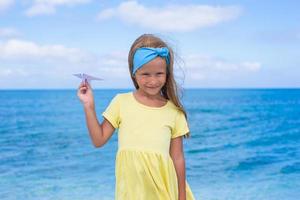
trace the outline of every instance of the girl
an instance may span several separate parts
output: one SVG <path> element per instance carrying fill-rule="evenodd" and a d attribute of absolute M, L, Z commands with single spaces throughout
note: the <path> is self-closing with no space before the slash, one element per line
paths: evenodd
<path fill-rule="evenodd" d="M 172 49 L 164 42 L 159 38 L 150 34 L 144 34 L 135 40 L 130 50 L 128 58 L 129 67 L 129 71 L 136 90 L 132 92 L 124 93 L 116 95 L 103 113 L 104 120 L 100 125 L 96 116 L 93 95 L 91 86 L 87 83 L 82 83 L 79 87 L 78 92 L 78 96 L 84 107 L 87 125 L 91 139 L 95 147 L 100 147 L 104 145 L 112 135 L 115 129 L 118 129 L 118 151 L 116 157 L 116 185 L 115 196 L 117 200 L 190 200 L 194 199 L 193 195 L 185 178 L 185 163 L 183 149 L 182 138 L 189 136 L 189 130 L 186 118 L 186 113 L 177 95 L 177 88 L 173 73 L 173 67 L 174 55 Z"/>

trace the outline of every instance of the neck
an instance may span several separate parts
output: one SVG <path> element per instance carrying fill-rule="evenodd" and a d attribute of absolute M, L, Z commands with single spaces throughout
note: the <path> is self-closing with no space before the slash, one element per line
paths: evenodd
<path fill-rule="evenodd" d="M 146 98 L 154 100 L 157 99 L 161 99 L 162 95 L 159 93 L 158 93 L 154 95 L 150 95 L 138 89 L 137 91 L 136 89 L 136 93 L 141 96 Z"/>

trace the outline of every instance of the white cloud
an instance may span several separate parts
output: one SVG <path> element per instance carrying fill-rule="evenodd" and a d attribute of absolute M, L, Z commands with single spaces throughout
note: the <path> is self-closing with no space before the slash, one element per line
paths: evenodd
<path fill-rule="evenodd" d="M 20 36 L 20 34 L 16 29 L 7 27 L 8 28 L 0 28 L 0 38 L 7 38 L 16 37 Z"/>
<path fill-rule="evenodd" d="M 224 22 L 232 20 L 238 17 L 241 13 L 241 8 L 237 6 L 219 6 L 197 5 L 173 5 L 167 6 L 163 8 L 157 7 L 146 7 L 140 4 L 136 1 L 128 1 L 120 4 L 118 7 L 106 9 L 102 11 L 98 14 L 99 21 L 108 19 L 113 17 L 117 17 L 127 23 L 138 25 L 142 27 L 153 29 L 161 31 L 191 31 L 196 29 L 215 25 Z"/>
<path fill-rule="evenodd" d="M 42 67 L 51 65 L 53 67 L 63 65 L 68 65 L 65 69 L 69 66 L 76 71 L 77 69 L 73 67 L 79 67 L 77 68 L 84 67 L 88 70 L 93 70 L 97 71 L 102 74 L 109 74 L 113 73 L 114 76 L 120 77 L 124 77 L 124 73 L 128 73 L 127 60 L 127 52 L 122 52 L 118 51 L 109 53 L 99 56 L 94 55 L 90 53 L 77 48 L 68 48 L 62 45 L 40 45 L 31 41 L 20 40 L 16 39 L 10 39 L 4 43 L 0 43 L 0 61 L 3 63 L 18 63 L 22 65 L 38 65 Z M 87 69 L 86 66 L 90 66 Z"/>
<path fill-rule="evenodd" d="M 29 41 L 14 39 L 10 39 L 4 43 L 0 44 L 0 59 L 9 60 L 34 60 L 55 61 L 59 60 L 61 61 L 76 62 L 80 62 L 88 59 L 89 55 L 79 49 L 75 48 L 68 48 L 61 45 L 39 45 L 33 42 Z"/>
<path fill-rule="evenodd" d="M 25 12 L 27 16 L 46 15 L 53 14 L 56 12 L 56 8 L 59 6 L 71 6 L 79 4 L 84 4 L 90 2 L 90 0 L 34 0 L 33 3 L 33 5 Z"/>
<path fill-rule="evenodd" d="M 101 56 L 98 61 L 98 63 L 97 65 L 99 66 L 98 71 L 102 73 L 106 73 L 107 75 L 111 75 L 115 77 L 122 77 L 129 76 L 129 72 L 127 58 L 127 52 L 117 51 L 116 52 L 112 52 Z"/>
<path fill-rule="evenodd" d="M 220 78 L 229 78 L 237 74 L 248 73 L 253 73 L 258 72 L 261 68 L 261 63 L 256 61 L 250 61 L 236 62 L 210 56 L 200 55 L 195 54 L 184 57 L 187 74 L 187 77 L 197 80 L 202 80 L 207 79 L 205 80 Z"/>
<path fill-rule="evenodd" d="M 83 72 L 104 78 L 103 82 L 98 84 L 102 87 L 132 87 L 129 73 L 127 59 L 128 52 L 122 51 L 117 51 L 101 55 L 95 55 L 90 52 L 86 52 L 77 48 L 69 48 L 62 45 L 41 45 L 31 41 L 19 40 L 15 39 L 11 39 L 3 43 L 0 43 L 0 76 L 3 83 L 1 87 L 8 88 L 12 86 L 16 88 L 36 88 L 36 84 L 40 87 L 77 87 L 78 80 L 71 74 Z M 181 84 L 182 80 L 189 86 L 197 87 L 204 82 L 215 83 L 222 81 L 229 81 L 240 75 L 256 74 L 261 68 L 261 63 L 257 62 L 247 61 L 236 62 L 210 56 L 206 56 L 197 54 L 191 54 L 182 58 L 185 62 L 184 68 L 185 77 L 177 75 L 182 75 L 179 66 L 174 66 L 177 81 Z M 8 80 L 19 80 L 13 83 Z"/>
<path fill-rule="evenodd" d="M 125 87 L 129 85 L 130 79 L 127 64 L 127 52 L 113 52 L 98 56 L 90 52 L 86 52 L 78 48 L 69 48 L 62 45 L 41 45 L 31 41 L 11 39 L 4 42 L 0 43 L 0 80 L 1 84 L 0 88 L 19 88 L 54 87 L 58 88 L 63 87 L 77 87 L 78 80 L 71 75 L 75 73 L 87 73 L 106 79 L 101 84 L 102 87 Z M 16 82 L 12 82 L 9 80 L 19 80 Z"/>
<path fill-rule="evenodd" d="M 260 70 L 261 68 L 261 63 L 257 62 L 243 62 L 240 64 L 242 68 L 246 69 L 246 70 L 255 72 Z"/>
<path fill-rule="evenodd" d="M 13 75 L 24 76 L 22 77 L 27 76 L 29 75 L 27 71 L 26 73 L 26 70 L 18 68 L 11 69 L 9 68 L 2 68 L 4 69 L 0 69 L 0 77 L 5 77 Z"/>
<path fill-rule="evenodd" d="M 0 12 L 9 8 L 14 2 L 14 0 L 0 0 Z"/>
<path fill-rule="evenodd" d="M 71 74 L 83 72 L 104 78 L 105 82 L 101 82 L 101 87 L 128 87 L 132 86 L 129 73 L 127 59 L 128 52 L 122 51 L 117 51 L 101 55 L 95 55 L 90 52 L 86 52 L 78 48 L 70 48 L 59 44 L 43 45 L 30 41 L 15 39 L 10 39 L 5 42 L 0 43 L 0 76 L 3 83 L 6 83 L 1 87 L 10 87 L 9 84 L 13 84 L 9 80 L 18 80 L 20 84 L 14 87 L 35 87 L 36 82 L 41 87 L 60 87 L 60 85 L 64 85 L 68 87 L 72 87 L 77 84 L 76 80 Z M 178 65 L 174 66 L 177 81 L 182 81 L 184 77 L 189 86 L 197 87 L 202 82 L 217 83 L 221 81 L 226 81 L 235 80 L 235 77 L 247 76 L 251 74 L 255 75 L 261 68 L 261 63 L 254 61 L 231 61 L 219 58 L 197 54 L 192 54 L 182 57 L 185 62 L 184 68 L 185 77 L 177 76 L 182 74 Z M 31 82 L 27 84 L 29 78 Z"/>

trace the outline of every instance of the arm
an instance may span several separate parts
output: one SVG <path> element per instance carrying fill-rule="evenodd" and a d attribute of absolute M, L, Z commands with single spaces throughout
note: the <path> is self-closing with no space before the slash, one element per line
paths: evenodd
<path fill-rule="evenodd" d="M 181 137 L 177 137 L 171 140 L 170 149 L 170 155 L 173 161 L 175 168 L 177 176 L 178 184 L 178 189 L 179 193 L 178 198 L 180 200 L 186 200 L 186 187 L 185 168 L 185 162 L 183 148 L 182 139 L 182 135 Z"/>
<path fill-rule="evenodd" d="M 82 103 L 84 107 L 85 116 L 86 118 L 86 122 L 89 132 L 90 137 L 95 147 L 100 147 L 104 145 L 112 135 L 115 129 L 114 128 L 105 118 L 101 125 L 99 123 L 97 119 L 94 103 L 94 100 L 92 90 L 89 84 L 87 83 L 81 83 L 78 89 L 77 95 Z"/>
<path fill-rule="evenodd" d="M 86 118 L 86 122 L 89 132 L 89 134 L 94 146 L 97 147 L 102 147 L 109 139 L 112 135 L 115 129 L 110 123 L 108 120 L 104 119 L 102 123 L 103 124 L 99 124 L 96 114 L 95 109 L 90 107 L 84 107 L 85 114 Z"/>

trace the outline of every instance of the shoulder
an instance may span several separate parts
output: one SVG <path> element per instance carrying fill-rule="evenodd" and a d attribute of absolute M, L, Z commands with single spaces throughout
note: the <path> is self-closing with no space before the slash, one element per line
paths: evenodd
<path fill-rule="evenodd" d="M 181 109 L 176 106 L 171 100 L 168 100 L 169 107 L 168 105 L 168 107 L 170 112 L 172 112 L 172 114 L 176 116 L 180 115 L 184 115 L 184 114 L 181 110 Z"/>
<path fill-rule="evenodd" d="M 114 98 L 121 99 L 127 99 L 131 96 L 132 92 L 127 92 L 125 93 L 117 93 Z"/>
<path fill-rule="evenodd" d="M 131 96 L 131 92 L 127 92 L 125 93 L 118 93 L 113 97 L 113 101 L 118 102 L 127 102 L 129 101 Z"/>

